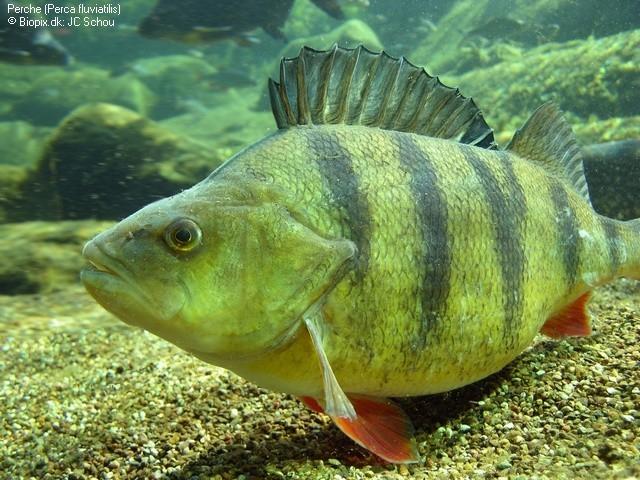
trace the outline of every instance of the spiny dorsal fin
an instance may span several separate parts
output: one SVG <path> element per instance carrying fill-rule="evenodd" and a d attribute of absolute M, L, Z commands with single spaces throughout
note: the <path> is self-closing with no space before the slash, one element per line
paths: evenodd
<path fill-rule="evenodd" d="M 568 182 L 589 202 L 589 194 L 583 168 L 582 157 L 574 133 L 562 113 L 554 103 L 548 102 L 539 107 L 525 123 L 521 129 L 517 130 L 506 149 L 511 151 L 524 158 L 540 165 L 556 177 Z"/>
<path fill-rule="evenodd" d="M 303 47 L 296 58 L 283 58 L 280 65 L 280 82 L 269 79 L 269 91 L 272 109 L 278 128 L 283 129 L 298 125 L 327 124 L 363 125 L 453 140 L 485 148 L 496 148 L 492 129 L 487 125 L 480 111 L 472 100 L 461 95 L 458 90 L 444 85 L 438 79 L 427 74 L 425 70 L 410 63 L 404 57 L 394 58 L 384 52 L 374 53 L 361 46 L 354 49 L 345 49 L 335 45 L 325 52 Z"/>

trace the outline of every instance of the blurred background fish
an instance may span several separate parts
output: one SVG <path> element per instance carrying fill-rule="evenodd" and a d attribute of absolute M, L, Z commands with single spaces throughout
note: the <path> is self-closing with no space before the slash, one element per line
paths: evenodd
<path fill-rule="evenodd" d="M 150 38 L 163 38 L 188 43 L 208 42 L 231 39 L 242 45 L 249 45 L 258 41 L 250 34 L 260 27 L 273 38 L 286 40 L 281 29 L 288 17 L 294 0 L 242 0 L 231 2 L 220 0 L 186 0 L 182 2 L 176 2 L 172 0 L 158 0 L 151 13 L 140 22 L 138 30 L 141 35 Z M 343 18 L 343 14 L 336 0 L 311 0 L 320 8 L 333 18 L 339 19 Z"/>
<path fill-rule="evenodd" d="M 521 19 L 516 19 L 504 16 L 498 16 L 490 19 L 467 32 L 462 41 L 471 41 L 479 38 L 491 41 L 501 40 L 506 41 L 513 41 L 529 45 L 534 45 L 550 41 L 556 36 L 560 27 L 556 23 L 543 25 L 533 22 L 528 22 Z"/>
<path fill-rule="evenodd" d="M 21 27 L 17 24 L 9 24 L 8 1 L 0 0 L 0 61 L 23 65 L 66 65 L 72 62 L 72 58 L 65 48 L 56 40 L 46 28 Z"/>

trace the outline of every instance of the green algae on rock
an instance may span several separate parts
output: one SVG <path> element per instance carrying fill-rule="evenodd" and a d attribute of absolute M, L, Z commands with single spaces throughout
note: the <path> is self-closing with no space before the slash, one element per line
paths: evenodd
<path fill-rule="evenodd" d="M 14 218 L 17 210 L 21 209 L 22 199 L 22 193 L 20 187 L 26 180 L 29 170 L 25 167 L 0 164 L 0 223 L 10 222 Z"/>
<path fill-rule="evenodd" d="M 328 48 L 335 43 L 345 47 L 353 47 L 362 45 L 369 49 L 376 51 L 382 49 L 382 44 L 374 30 L 361 20 L 357 19 L 350 19 L 332 30 L 326 33 L 310 36 L 297 38 L 289 42 L 279 53 L 278 57 L 286 57 L 294 55 L 305 45 L 314 45 L 320 47 Z"/>
<path fill-rule="evenodd" d="M 631 139 L 640 139 L 640 115 L 632 115 L 634 116 L 607 118 L 602 120 L 591 117 L 585 121 L 577 124 L 575 128 L 576 136 L 583 145 L 614 141 L 621 141 Z"/>
<path fill-rule="evenodd" d="M 0 164 L 7 164 L 25 167 L 33 167 L 36 163 L 44 143 L 52 128 L 34 126 L 27 122 L 23 121 L 16 121 L 14 122 L 0 122 Z"/>
<path fill-rule="evenodd" d="M 187 135 L 216 149 L 216 158 L 224 158 L 251 142 L 255 141 L 274 129 L 271 112 L 254 110 L 255 106 L 266 93 L 263 85 L 257 89 L 230 90 L 225 93 L 216 96 L 217 101 L 207 106 L 206 110 L 199 112 L 193 112 L 177 116 L 158 122 L 160 126 L 164 127 L 178 134 Z"/>
<path fill-rule="evenodd" d="M 572 0 L 463 0 L 454 2 L 448 12 L 439 20 L 437 25 L 415 49 L 411 56 L 415 61 L 429 65 L 433 71 L 459 73 L 475 68 L 490 66 L 502 60 L 494 48 L 503 45 L 527 47 L 553 42 L 564 42 L 592 37 L 600 38 L 639 27 L 635 0 L 615 0 L 609 4 L 605 15 L 602 11 L 602 3 L 597 0 L 582 0 L 579 5 Z"/>
<path fill-rule="evenodd" d="M 130 110 L 115 105 L 97 104 L 81 107 L 70 114 L 54 132 L 45 147 L 38 165 L 21 186 L 22 194 L 19 202 L 9 214 L 14 221 L 29 219 L 74 219 L 89 218 L 112 219 L 120 218 L 160 196 L 170 195 L 191 184 L 221 162 L 214 151 L 199 142 L 172 132 Z"/>
<path fill-rule="evenodd" d="M 27 120 L 38 125 L 53 126 L 74 109 L 87 103 L 106 102 L 123 106 L 134 110 L 144 115 L 150 112 L 155 99 L 150 90 L 139 80 L 132 78 L 112 78 L 108 71 L 92 67 L 80 67 L 69 70 L 57 70 L 35 71 L 31 73 L 31 77 L 26 89 L 10 103 L 12 109 L 6 116 L 13 120 Z"/>
<path fill-rule="evenodd" d="M 600 39 L 590 39 L 559 44 L 548 44 L 532 49 L 519 59 L 501 63 L 488 68 L 478 69 L 460 76 L 443 76 L 444 83 L 457 85 L 477 100 L 490 124 L 497 131 L 512 131 L 521 125 L 529 111 L 543 101 L 554 100 L 564 110 L 584 120 L 615 117 L 630 117 L 638 114 L 637 107 L 640 103 L 640 29 Z M 591 138 L 592 143 L 606 140 Z"/>
<path fill-rule="evenodd" d="M 225 99 L 215 96 L 216 92 L 234 88 L 255 87 L 256 81 L 250 81 L 251 72 L 243 72 L 243 77 L 239 75 L 231 79 L 231 83 L 222 84 L 220 80 L 222 75 L 230 69 L 231 65 L 222 65 L 214 66 L 211 61 L 189 55 L 168 55 L 140 59 L 127 65 L 122 71 L 123 75 L 116 78 L 134 78 L 144 83 L 155 95 L 157 99 L 149 113 L 151 117 L 157 120 L 171 117 L 194 110 L 203 111 Z"/>

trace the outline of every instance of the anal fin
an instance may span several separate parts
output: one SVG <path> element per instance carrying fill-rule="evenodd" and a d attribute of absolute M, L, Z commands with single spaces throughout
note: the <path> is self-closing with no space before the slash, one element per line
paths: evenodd
<path fill-rule="evenodd" d="M 577 337 L 587 336 L 591 334 L 591 328 L 588 314 L 586 310 L 586 305 L 590 297 L 590 292 L 587 292 L 547 320 L 541 329 L 542 333 L 552 338 Z"/>
<path fill-rule="evenodd" d="M 356 411 L 356 415 L 353 419 L 331 416 L 335 424 L 350 438 L 361 446 L 387 461 L 393 463 L 415 463 L 419 461 L 419 457 L 413 433 L 413 427 L 410 420 L 400 407 L 388 399 L 372 397 L 350 395 L 349 398 Z M 323 409 L 318 401 L 311 397 L 300 397 L 304 404 L 312 410 L 321 413 Z"/>

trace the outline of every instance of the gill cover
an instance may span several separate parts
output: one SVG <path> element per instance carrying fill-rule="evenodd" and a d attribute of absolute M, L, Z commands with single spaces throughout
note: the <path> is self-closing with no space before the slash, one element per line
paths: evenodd
<path fill-rule="evenodd" d="M 215 223 L 211 229 L 215 238 L 206 240 L 206 226 L 203 236 L 204 245 L 214 253 L 194 272 L 201 281 L 192 289 L 190 302 L 183 310 L 184 321 L 194 329 L 180 329 L 178 334 L 189 336 L 175 343 L 212 362 L 220 364 L 249 356 L 258 355 L 277 347 L 297 332 L 302 322 L 304 312 L 332 289 L 343 277 L 356 250 L 355 246 L 350 240 L 325 238 L 294 218 L 284 206 L 270 203 L 256 206 L 225 206 L 217 210 Z"/>

